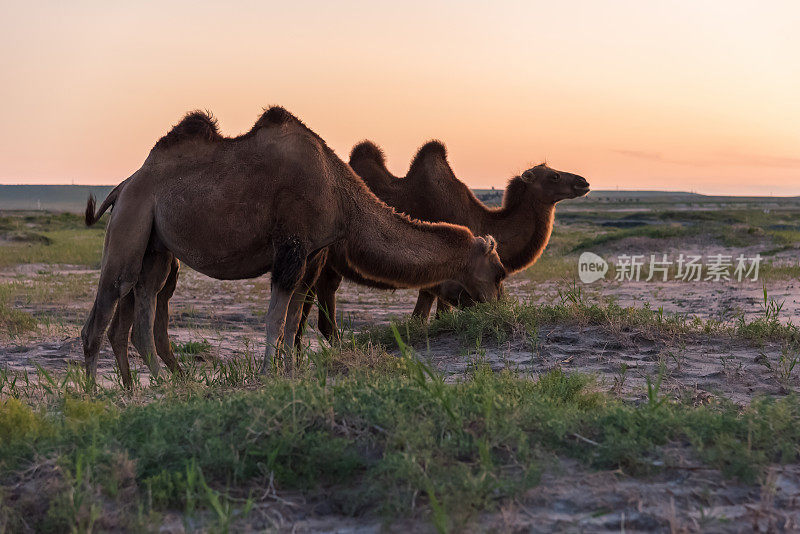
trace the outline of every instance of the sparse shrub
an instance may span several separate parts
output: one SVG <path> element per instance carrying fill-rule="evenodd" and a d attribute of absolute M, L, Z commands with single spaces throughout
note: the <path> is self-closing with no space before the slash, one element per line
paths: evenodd
<path fill-rule="evenodd" d="M 645 237 L 653 239 L 664 239 L 682 237 L 698 233 L 698 229 L 694 227 L 690 227 L 679 224 L 671 224 L 667 225 L 651 225 L 639 226 L 617 230 L 599 235 L 588 237 L 575 245 L 571 252 L 580 252 L 584 250 L 597 248 L 626 238 L 635 237 Z"/>
<path fill-rule="evenodd" d="M 211 349 L 211 345 L 205 338 L 201 341 L 190 341 L 183 343 L 179 343 L 173 344 L 174 350 L 182 354 L 199 354 L 207 352 Z"/>
<path fill-rule="evenodd" d="M 37 325 L 36 319 L 29 314 L 23 311 L 14 309 L 0 300 L 0 330 L 13 337 L 36 329 Z"/>
<path fill-rule="evenodd" d="M 49 433 L 50 427 L 41 416 L 37 414 L 27 405 L 14 397 L 0 401 L 0 447 L 4 448 L 11 447 L 21 442 L 33 441 Z"/>
<path fill-rule="evenodd" d="M 24 231 L 15 231 L 6 233 L 5 236 L 6 240 L 11 242 L 32 243 L 40 243 L 46 245 L 50 245 L 53 241 L 46 236 L 32 231 L 22 230 Z"/>

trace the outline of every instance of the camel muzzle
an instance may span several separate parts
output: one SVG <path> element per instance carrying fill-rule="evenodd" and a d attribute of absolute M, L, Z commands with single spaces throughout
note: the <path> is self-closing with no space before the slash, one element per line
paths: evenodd
<path fill-rule="evenodd" d="M 590 190 L 590 186 L 587 180 L 580 176 L 576 176 L 575 181 L 573 185 L 573 191 L 579 196 L 583 196 L 587 194 Z"/>

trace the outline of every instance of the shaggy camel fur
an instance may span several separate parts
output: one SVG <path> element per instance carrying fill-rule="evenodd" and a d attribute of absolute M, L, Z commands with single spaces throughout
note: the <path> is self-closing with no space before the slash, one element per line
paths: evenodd
<path fill-rule="evenodd" d="M 138 338 L 138 348 L 148 363 L 157 361 L 154 327 L 158 297 L 166 285 L 175 258 L 199 272 L 218 279 L 253 278 L 272 271 L 272 294 L 266 316 L 266 346 L 262 372 L 267 372 L 282 343 L 284 330 L 293 336 L 298 326 L 306 288 L 312 285 L 326 248 L 337 242 L 343 248 L 348 264 L 361 274 L 375 280 L 404 287 L 427 287 L 453 278 L 478 300 L 496 299 L 505 273 L 492 238 L 477 237 L 462 226 L 418 222 L 398 213 L 378 199 L 322 139 L 282 107 L 269 108 L 248 133 L 235 138 L 222 137 L 212 116 L 199 112 L 190 113 L 153 147 L 142 167 L 119 187 L 116 199 L 104 202 L 96 218 L 112 203 L 115 209 L 108 224 L 97 296 L 82 333 L 87 374 L 94 380 L 101 338 L 121 298 L 133 292 L 134 338 Z M 157 374 L 157 362 L 150 365 Z"/>
<path fill-rule="evenodd" d="M 490 208 L 480 202 L 466 185 L 457 178 L 449 165 L 445 146 L 439 141 L 428 142 L 419 149 L 405 178 L 398 178 L 387 170 L 384 152 L 372 142 L 365 141 L 352 148 L 349 164 L 378 197 L 399 211 L 418 219 L 433 222 L 447 222 L 468 227 L 476 234 L 492 234 L 497 240 L 500 257 L 509 274 L 527 268 L 537 260 L 547 245 L 552 229 L 556 202 L 582 196 L 589 192 L 589 184 L 583 177 L 551 168 L 544 164 L 538 165 L 509 180 L 501 208 Z M 345 256 L 334 246 L 317 282 L 316 291 L 320 305 L 319 321 L 320 329 L 327 338 L 336 333 L 335 314 L 335 293 L 343 277 L 359 283 L 376 286 L 362 276 L 353 276 L 352 269 L 344 262 Z M 445 308 L 450 304 L 468 303 L 471 299 L 454 283 L 421 290 L 414 312 L 417 316 L 428 317 L 434 300 L 438 295 L 440 308 Z M 308 304 L 303 311 L 308 313 Z"/>

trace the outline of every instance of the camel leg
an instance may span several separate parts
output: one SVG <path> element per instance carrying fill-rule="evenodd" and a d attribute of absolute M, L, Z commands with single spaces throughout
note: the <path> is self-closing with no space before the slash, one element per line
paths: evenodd
<path fill-rule="evenodd" d="M 312 287 L 307 293 L 301 309 L 300 319 L 295 337 L 294 344 L 297 349 L 302 345 L 302 337 L 305 330 L 309 314 L 316 298 L 316 290 Z"/>
<path fill-rule="evenodd" d="M 418 299 L 415 307 L 412 313 L 412 316 L 419 317 L 424 321 L 428 319 L 436 296 L 432 293 L 423 289 L 419 291 Z"/>
<path fill-rule="evenodd" d="M 325 338 L 329 341 L 339 340 L 339 332 L 336 317 L 336 292 L 342 280 L 342 276 L 334 270 L 331 266 L 326 264 L 323 268 L 317 280 L 316 286 L 316 292 L 318 300 L 318 327 Z"/>
<path fill-rule="evenodd" d="M 172 257 L 170 271 L 162 289 L 159 292 L 157 297 L 154 327 L 154 339 L 157 352 L 170 371 L 180 373 L 181 369 L 173 353 L 168 334 L 169 318 L 169 302 L 176 288 L 180 263 L 176 258 Z"/>
<path fill-rule="evenodd" d="M 108 338 L 113 350 L 119 371 L 125 388 L 130 390 L 133 386 L 128 354 L 128 349 L 131 327 L 133 322 L 134 304 L 134 296 L 132 291 L 119 300 L 118 304 L 110 325 L 108 332 Z"/>
<path fill-rule="evenodd" d="M 287 320 L 286 331 L 288 335 L 294 334 L 294 347 L 299 350 L 302 345 L 302 338 L 308 313 L 315 297 L 315 285 L 325 264 L 327 257 L 327 251 L 323 250 L 318 252 L 307 258 L 306 270 L 296 292 L 301 294 L 294 296 L 287 313 Z"/>
<path fill-rule="evenodd" d="M 134 306 L 134 316 L 133 343 L 149 368 L 153 378 L 157 378 L 160 371 L 160 365 L 157 355 L 154 333 L 157 297 L 171 271 L 172 261 L 172 255 L 164 252 L 150 252 L 145 256 L 142 274 L 134 288 L 135 301 Z"/>
<path fill-rule="evenodd" d="M 135 297 L 133 290 L 119 301 L 108 331 L 108 338 L 112 346 L 124 386 L 128 389 L 132 388 L 132 379 L 128 355 L 128 349 L 134 318 Z M 159 355 L 172 372 L 181 372 L 172 353 L 167 333 L 169 300 L 174 292 L 176 286 L 179 264 L 178 260 L 173 258 L 171 271 L 164 286 L 158 294 L 155 316 L 154 333 L 156 349 Z M 144 270 L 140 275 L 140 281 L 152 275 Z M 145 268 L 151 262 L 145 262 Z"/>
<path fill-rule="evenodd" d="M 287 340 L 292 336 L 294 343 L 290 350 L 288 350 L 284 356 L 284 371 L 288 373 L 294 368 L 295 358 L 300 351 L 302 346 L 302 333 L 299 329 L 299 325 L 302 319 L 302 312 L 303 306 L 308 297 L 309 290 L 302 287 L 302 282 L 293 293 L 289 302 L 287 309 L 286 322 L 284 328 L 285 337 Z"/>
<path fill-rule="evenodd" d="M 307 253 L 306 248 L 300 241 L 294 238 L 289 238 L 279 243 L 276 247 L 271 276 L 271 297 L 266 316 L 265 355 L 260 374 L 267 374 L 270 368 L 274 368 L 284 334 L 284 329 L 286 322 L 288 309 L 294 293 L 305 274 Z M 291 336 L 296 333 L 290 332 Z"/>
<path fill-rule="evenodd" d="M 141 270 L 142 261 L 150 234 L 152 219 L 149 208 L 145 211 L 141 203 L 119 203 L 107 229 L 105 246 L 98 290 L 93 306 L 81 333 L 87 376 L 90 381 L 96 380 L 97 365 L 101 341 L 111 319 L 119 299 L 132 291 Z"/>
<path fill-rule="evenodd" d="M 440 298 L 437 298 L 436 301 L 437 306 L 435 316 L 437 318 L 443 314 L 448 312 L 452 310 L 452 306 Z"/>
<path fill-rule="evenodd" d="M 276 367 L 276 359 L 279 346 L 279 340 L 282 338 L 286 315 L 293 291 L 278 287 L 273 283 L 271 289 L 271 296 L 266 318 L 266 347 L 264 360 L 260 371 L 262 375 L 268 374 L 269 370 Z"/>
<path fill-rule="evenodd" d="M 85 364 L 88 379 L 93 382 L 96 378 L 96 374 L 100 345 L 102 337 L 108 325 L 120 295 L 120 287 L 106 277 L 106 280 L 102 280 L 90 314 L 82 330 L 81 335 L 84 350 Z M 122 288 L 126 294 L 131 290 L 133 283 L 127 279 Z"/>

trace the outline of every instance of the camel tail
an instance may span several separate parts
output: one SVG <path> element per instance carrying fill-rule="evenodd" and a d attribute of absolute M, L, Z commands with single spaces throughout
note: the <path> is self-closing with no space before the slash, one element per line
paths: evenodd
<path fill-rule="evenodd" d="M 90 194 L 87 203 L 85 214 L 85 222 L 86 226 L 91 226 L 96 223 L 99 219 L 108 209 L 114 205 L 125 182 L 123 182 L 116 187 L 115 187 L 102 203 L 97 211 L 95 213 L 95 207 L 96 201 L 94 195 Z"/>

